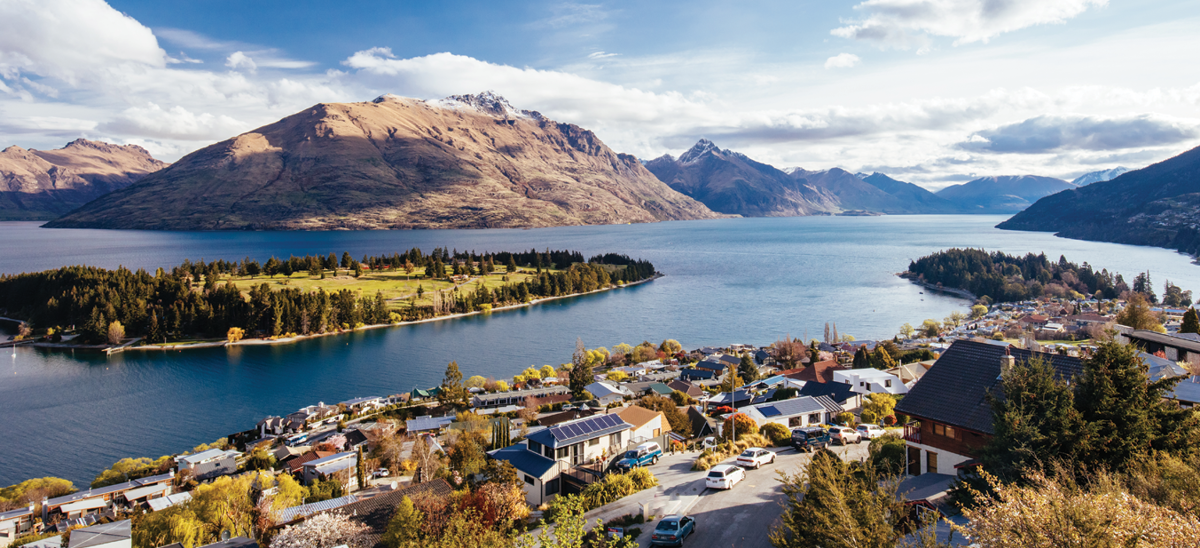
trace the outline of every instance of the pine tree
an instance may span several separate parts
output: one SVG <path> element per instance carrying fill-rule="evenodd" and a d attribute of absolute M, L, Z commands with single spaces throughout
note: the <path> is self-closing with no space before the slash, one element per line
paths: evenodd
<path fill-rule="evenodd" d="M 1179 331 L 1181 333 L 1200 333 L 1200 314 L 1198 314 L 1195 308 L 1189 308 L 1185 313 L 1183 317 L 1182 324 Z"/>
<path fill-rule="evenodd" d="M 582 399 L 587 386 L 593 382 L 593 374 L 592 367 L 589 362 L 587 352 L 582 342 L 581 338 L 577 338 L 577 342 L 575 351 L 572 356 L 572 368 L 569 374 L 569 382 L 573 399 Z"/>
<path fill-rule="evenodd" d="M 155 343 L 160 343 L 165 342 L 165 337 L 163 334 L 162 327 L 156 310 L 152 310 L 148 322 L 148 329 L 146 338 L 148 342 Z"/>
<path fill-rule="evenodd" d="M 752 382 L 758 380 L 758 369 L 749 353 L 744 353 L 741 357 L 740 363 L 738 367 L 738 374 L 748 382 Z"/>
<path fill-rule="evenodd" d="M 869 352 L 867 350 L 865 345 L 861 345 L 856 351 L 852 363 L 852 368 L 856 369 L 867 368 L 871 367 L 871 361 Z"/>
<path fill-rule="evenodd" d="M 467 397 L 468 391 L 462 384 L 462 375 L 455 360 L 448 364 L 437 398 L 444 405 L 465 406 L 467 403 Z"/>

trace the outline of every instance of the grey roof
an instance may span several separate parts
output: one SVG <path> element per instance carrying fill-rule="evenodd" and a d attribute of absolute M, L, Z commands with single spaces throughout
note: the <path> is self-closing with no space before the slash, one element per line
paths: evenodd
<path fill-rule="evenodd" d="M 96 489 L 83 490 L 67 495 L 50 499 L 45 504 L 52 507 L 67 503 L 99 496 L 111 493 L 115 493 L 156 483 L 173 480 L 174 476 L 169 472 L 167 473 L 133 480 L 123 483 Z"/>
<path fill-rule="evenodd" d="M 564 423 L 550 427 L 545 430 L 528 435 L 529 439 L 553 448 L 568 446 L 583 441 L 601 436 L 623 431 L 633 427 L 615 414 L 602 414 Z"/>
<path fill-rule="evenodd" d="M 844 408 L 838 404 L 828 396 L 815 396 L 814 399 L 824 407 L 829 412 L 835 415 L 844 411 Z"/>
<path fill-rule="evenodd" d="M 1167 346 L 1184 349 L 1190 352 L 1200 353 L 1200 342 L 1187 338 L 1158 333 L 1154 331 L 1144 330 L 1136 330 L 1132 332 L 1125 334 L 1128 338 L 1147 341 Z"/>
<path fill-rule="evenodd" d="M 805 385 L 798 390 L 798 395 L 802 396 L 825 397 L 831 401 L 844 403 L 859 395 L 853 390 L 854 386 L 845 383 L 825 382 L 806 382 Z"/>
<path fill-rule="evenodd" d="M 1178 383 L 1168 397 L 1179 401 L 1183 403 L 1196 404 L 1200 404 L 1200 377 L 1193 377 L 1183 380 Z"/>
<path fill-rule="evenodd" d="M 381 397 L 359 397 L 343 402 L 341 402 L 343 405 L 350 406 L 356 405 L 382 399 Z"/>
<path fill-rule="evenodd" d="M 349 495 L 341 497 L 313 503 L 305 504 L 280 510 L 275 517 L 275 524 L 286 524 L 300 518 L 315 514 L 322 511 L 330 510 L 342 507 L 357 501 L 357 497 L 353 495 Z"/>
<path fill-rule="evenodd" d="M 1184 376 L 1188 374 L 1187 370 L 1185 369 L 1176 362 L 1147 353 L 1138 351 L 1138 356 L 1142 358 L 1148 366 L 1148 376 L 1151 381 L 1157 381 L 1166 378 L 1171 378 Z"/>
<path fill-rule="evenodd" d="M 34 511 L 28 506 L 26 506 L 21 508 L 4 512 L 0 512 L 0 521 L 8 520 L 26 515 L 31 515 Z"/>
<path fill-rule="evenodd" d="M 691 368 L 685 368 L 680 371 L 680 376 L 685 378 L 708 379 L 715 377 L 715 371 L 703 369 Z"/>
<path fill-rule="evenodd" d="M 100 524 L 71 531 L 69 548 L 85 548 L 104 545 L 130 539 L 131 535 L 130 520 L 123 520 L 104 524 Z"/>
<path fill-rule="evenodd" d="M 895 412 L 944 423 L 981 433 L 992 434 L 992 410 L 987 398 L 988 391 L 1000 397 L 999 379 L 1002 359 L 1007 350 L 1019 364 L 1037 356 L 1046 360 L 1062 378 L 1072 379 L 1082 372 L 1082 361 L 1078 358 L 1063 355 L 1035 352 L 1013 347 L 1002 347 L 973 341 L 956 340 L 942 355 L 922 378 L 896 406 Z"/>
<path fill-rule="evenodd" d="M 569 393 L 569 388 L 561 385 L 552 385 L 540 387 L 513 391 L 482 394 L 476 394 L 472 397 L 482 402 L 493 400 L 505 400 L 513 398 L 539 397 Z"/>
<path fill-rule="evenodd" d="M 228 451 L 220 449 L 209 449 L 195 454 L 178 457 L 177 461 L 185 462 L 193 465 L 220 458 L 224 458 L 228 456 L 235 456 L 239 453 L 235 451 Z"/>
<path fill-rule="evenodd" d="M 357 452 L 343 452 L 304 463 L 304 466 L 308 467 L 313 466 L 319 466 L 345 458 L 356 456 Z"/>
<path fill-rule="evenodd" d="M 516 445 L 493 452 L 491 456 L 496 459 L 507 461 L 519 471 L 540 479 L 548 472 L 556 467 L 556 461 L 549 459 L 529 450 L 523 445 Z"/>
<path fill-rule="evenodd" d="M 245 537 L 237 537 L 200 547 L 198 548 L 258 548 L 259 546 L 257 542 L 253 539 Z"/>
<path fill-rule="evenodd" d="M 696 368 L 709 370 L 716 371 L 721 371 L 725 370 L 728 366 L 718 361 L 709 360 L 705 360 L 696 364 Z"/>
<path fill-rule="evenodd" d="M 438 417 L 422 416 L 415 419 L 411 419 L 406 421 L 407 430 L 411 432 L 430 430 L 436 430 L 447 426 L 455 420 L 453 416 Z"/>
<path fill-rule="evenodd" d="M 759 413 L 768 418 L 778 416 L 793 416 L 817 412 L 827 411 L 826 407 L 819 402 L 816 398 L 810 397 L 798 397 L 791 399 L 755 405 L 754 407 Z"/>

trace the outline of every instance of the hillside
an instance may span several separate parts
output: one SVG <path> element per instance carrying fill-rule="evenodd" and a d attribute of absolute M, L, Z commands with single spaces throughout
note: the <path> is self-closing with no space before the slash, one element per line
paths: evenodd
<path fill-rule="evenodd" d="M 1200 148 L 1196 148 L 1164 161 L 1139 170 L 1131 171 L 1108 181 L 1099 182 L 1046 197 L 999 225 L 1001 229 L 1057 232 L 1059 236 L 1077 239 L 1163 247 L 1174 249 L 1194 255 L 1200 255 Z"/>
<path fill-rule="evenodd" d="M 966 183 L 947 187 L 937 192 L 937 196 L 950 202 L 966 213 L 1014 213 L 1022 210 L 1043 197 L 1074 187 L 1071 183 L 1056 178 L 1028 175 L 1022 176 L 996 176 L 979 178 Z"/>
<path fill-rule="evenodd" d="M 1107 181 L 1117 177 L 1129 171 L 1129 168 L 1120 166 L 1110 169 L 1091 172 L 1087 173 L 1076 178 L 1071 181 L 1072 184 L 1080 187 L 1099 182 Z"/>
<path fill-rule="evenodd" d="M 536 227 L 712 218 L 717 216 L 701 204 L 674 191 L 656 179 L 634 157 L 613 152 L 587 129 L 547 119 L 536 112 L 517 110 L 500 97 L 488 93 L 428 101 L 386 95 L 371 102 L 319 104 L 282 120 L 189 154 L 170 167 L 50 223 L 45 226 L 175 230 L 252 230 Z"/>
<path fill-rule="evenodd" d="M 155 159 L 143 148 L 135 145 L 121 145 L 78 139 L 60 149 L 45 151 L 11 146 L 0 152 L 0 220 L 48 220 L 68 212 L 107 193 L 126 187 L 146 175 L 164 168 L 167 164 Z"/>
<path fill-rule="evenodd" d="M 861 177 L 863 181 L 889 194 L 925 214 L 953 214 L 962 212 L 958 206 L 915 184 L 894 179 L 884 174 L 876 172 L 870 175 Z"/>

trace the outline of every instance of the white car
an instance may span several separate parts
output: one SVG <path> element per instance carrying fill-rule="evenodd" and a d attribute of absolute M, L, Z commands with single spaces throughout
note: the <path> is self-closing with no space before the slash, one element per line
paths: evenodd
<path fill-rule="evenodd" d="M 390 471 L 385 468 L 380 468 L 373 471 L 373 477 L 386 477 L 390 476 Z"/>
<path fill-rule="evenodd" d="M 881 427 L 874 424 L 859 424 L 856 429 L 864 439 L 875 439 L 884 436 L 887 432 Z"/>
<path fill-rule="evenodd" d="M 720 464 L 711 468 L 706 478 L 706 487 L 716 489 L 731 489 L 735 485 L 746 477 L 745 471 L 738 466 L 725 464 Z"/>
<path fill-rule="evenodd" d="M 758 469 L 764 464 L 773 463 L 776 457 L 775 453 L 765 449 L 752 447 L 747 449 L 737 457 L 736 461 L 737 465 L 746 468 L 751 468 Z"/>
<path fill-rule="evenodd" d="M 844 446 L 852 442 L 857 444 L 861 442 L 862 436 L 858 431 L 848 427 L 838 427 L 836 426 L 829 429 L 832 441 Z"/>

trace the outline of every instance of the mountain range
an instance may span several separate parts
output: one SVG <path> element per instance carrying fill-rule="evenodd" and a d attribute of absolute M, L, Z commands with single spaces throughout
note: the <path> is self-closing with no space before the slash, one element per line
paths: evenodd
<path fill-rule="evenodd" d="M 1041 198 L 1076 186 L 1061 179 L 1031 175 L 1019 176 L 994 176 L 978 178 L 963 184 L 946 187 L 937 192 L 937 196 L 953 203 L 967 213 L 1014 213 L 1024 209 Z"/>
<path fill-rule="evenodd" d="M 1194 255 L 1200 255 L 1200 146 L 1174 157 L 1142 169 L 1127 172 L 1113 179 L 1057 193 L 1039 200 L 1035 204 L 997 226 L 1003 229 L 1055 232 L 1059 236 L 1077 239 L 1163 247 L 1174 249 Z"/>
<path fill-rule="evenodd" d="M 1107 181 L 1115 178 L 1129 171 L 1129 168 L 1119 166 L 1110 169 L 1090 172 L 1076 178 L 1071 181 L 1072 184 L 1080 187 L 1099 182 Z"/>
<path fill-rule="evenodd" d="M 117 145 L 78 138 L 60 149 L 45 151 L 11 146 L 0 152 L 0 220 L 46 220 L 55 218 L 107 193 L 126 187 L 145 176 L 164 168 L 167 164 L 153 158 L 144 148 L 134 145 Z"/>
<path fill-rule="evenodd" d="M 574 125 L 555 122 L 534 111 L 519 110 L 491 92 L 429 101 L 386 95 L 366 103 L 320 103 L 279 121 L 204 148 L 130 186 L 104 196 L 45 226 L 67 227 L 181 230 L 242 230 L 534 227 L 714 218 L 719 216 L 698 202 L 664 185 L 633 156 L 613 152 L 590 131 Z"/>

